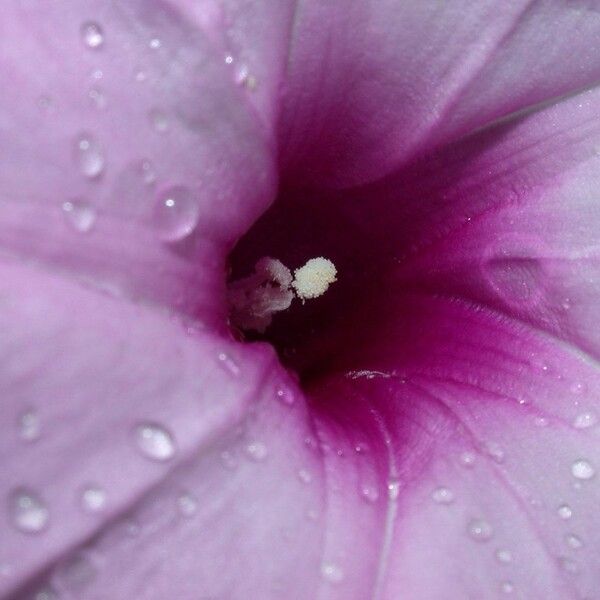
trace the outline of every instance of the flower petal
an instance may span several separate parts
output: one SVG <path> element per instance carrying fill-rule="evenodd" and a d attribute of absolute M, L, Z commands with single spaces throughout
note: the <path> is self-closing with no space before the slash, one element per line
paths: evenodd
<path fill-rule="evenodd" d="M 284 164 L 290 178 L 342 187 L 376 179 L 444 141 L 452 140 L 500 117 L 529 106 L 595 84 L 600 78 L 600 60 L 590 49 L 598 44 L 600 33 L 600 15 L 594 2 L 536 2 L 516 0 L 502 3 L 457 1 L 442 3 L 431 0 L 417 2 L 363 2 L 359 0 L 345 3 L 342 11 L 337 5 L 300 1 L 293 34 L 282 134 Z"/>

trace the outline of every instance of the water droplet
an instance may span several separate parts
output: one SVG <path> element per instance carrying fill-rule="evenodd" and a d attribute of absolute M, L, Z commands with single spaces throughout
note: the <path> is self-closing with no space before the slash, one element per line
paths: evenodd
<path fill-rule="evenodd" d="M 342 569 L 337 565 L 333 563 L 326 562 L 321 565 L 321 574 L 324 580 L 328 582 L 333 584 L 341 582 L 344 578 L 344 574 Z"/>
<path fill-rule="evenodd" d="M 512 554 L 509 550 L 505 549 L 498 549 L 495 553 L 496 558 L 499 563 L 506 564 L 511 563 L 513 558 Z"/>
<path fill-rule="evenodd" d="M 571 574 L 575 574 L 579 571 L 579 567 L 577 563 L 573 560 L 567 557 L 560 557 L 558 560 L 560 567 L 566 572 Z"/>
<path fill-rule="evenodd" d="M 64 589 L 72 593 L 79 593 L 93 581 L 96 575 L 96 569 L 91 560 L 87 556 L 80 554 L 70 559 L 58 567 L 53 581 L 58 589 Z"/>
<path fill-rule="evenodd" d="M 150 40 L 149 45 L 150 48 L 156 50 L 161 48 L 162 44 L 161 40 L 158 38 L 154 38 Z"/>
<path fill-rule="evenodd" d="M 149 119 L 152 126 L 154 130 L 158 133 L 163 134 L 167 132 L 169 128 L 169 120 L 165 112 L 159 109 L 152 109 L 149 113 Z"/>
<path fill-rule="evenodd" d="M 75 160 L 81 172 L 86 178 L 93 179 L 98 177 L 102 174 L 105 164 L 105 158 L 101 147 L 97 140 L 91 134 L 83 133 L 76 138 L 74 148 Z"/>
<path fill-rule="evenodd" d="M 35 441 L 40 437 L 41 429 L 41 425 L 39 417 L 34 411 L 26 411 L 19 416 L 19 432 L 21 439 L 28 442 Z"/>
<path fill-rule="evenodd" d="M 106 99 L 103 93 L 100 89 L 96 87 L 92 87 L 88 92 L 88 96 L 93 106 L 99 109 L 105 108 L 106 104 Z"/>
<path fill-rule="evenodd" d="M 360 490 L 361 495 L 367 502 L 371 503 L 375 503 L 379 498 L 379 491 L 373 486 L 363 485 Z"/>
<path fill-rule="evenodd" d="M 182 240 L 191 234 L 197 226 L 199 215 L 199 209 L 197 199 L 189 188 L 182 186 L 174 186 L 160 193 L 157 198 L 153 218 L 154 226 L 160 238 L 167 242 L 176 242 Z"/>
<path fill-rule="evenodd" d="M 232 55 L 229 54 L 225 56 L 225 63 L 229 65 L 230 65 L 233 63 L 234 59 Z"/>
<path fill-rule="evenodd" d="M 395 480 L 389 480 L 387 485 L 388 491 L 388 497 L 391 501 L 395 501 L 398 499 L 401 487 L 401 481 L 393 479 Z"/>
<path fill-rule="evenodd" d="M 587 460 L 583 459 L 579 459 L 572 464 L 571 468 L 571 472 L 574 477 L 579 480 L 588 480 L 592 478 L 595 474 L 595 469 Z"/>
<path fill-rule="evenodd" d="M 558 507 L 557 511 L 560 518 L 564 520 L 569 520 L 572 516 L 572 510 L 570 506 L 566 504 L 563 504 Z"/>
<path fill-rule="evenodd" d="M 239 366 L 237 364 L 230 356 L 225 353 L 219 353 L 218 358 L 219 364 L 223 366 L 226 371 L 235 376 L 238 376 L 240 372 Z"/>
<path fill-rule="evenodd" d="M 538 427 L 543 428 L 548 426 L 549 422 L 547 418 L 545 417 L 540 416 L 536 416 L 534 419 L 534 424 Z"/>
<path fill-rule="evenodd" d="M 81 233 L 87 233 L 93 228 L 97 217 L 95 209 L 88 204 L 85 200 L 78 199 L 74 199 L 64 202 L 62 205 L 62 210 L 66 220 L 70 227 Z"/>
<path fill-rule="evenodd" d="M 471 538 L 476 541 L 481 542 L 486 542 L 492 538 L 493 534 L 493 529 L 490 524 L 486 521 L 482 519 L 474 519 L 469 522 L 468 527 L 468 532 Z"/>
<path fill-rule="evenodd" d="M 570 390 L 571 392 L 576 395 L 580 395 L 584 393 L 586 389 L 586 387 L 584 383 L 580 382 L 575 382 L 571 385 Z"/>
<path fill-rule="evenodd" d="M 265 460 L 268 455 L 268 450 L 264 443 L 257 441 L 253 441 L 246 444 L 245 451 L 248 457 L 257 462 Z"/>
<path fill-rule="evenodd" d="M 495 462 L 499 464 L 503 463 L 505 458 L 505 453 L 502 447 L 498 443 L 494 442 L 490 442 L 485 446 L 485 450 L 489 457 Z"/>
<path fill-rule="evenodd" d="M 179 511 L 182 516 L 187 517 L 191 517 L 196 514 L 198 507 L 198 502 L 195 497 L 188 493 L 183 493 L 178 497 L 177 502 L 177 506 Z"/>
<path fill-rule="evenodd" d="M 81 34 L 84 44 L 91 49 L 98 49 L 104 44 L 104 34 L 100 25 L 94 22 L 85 22 L 81 28 Z"/>
<path fill-rule="evenodd" d="M 137 69 L 134 74 L 135 81 L 141 83 L 147 80 L 147 73 L 142 69 Z"/>
<path fill-rule="evenodd" d="M 81 493 L 81 507 L 87 512 L 93 513 L 101 511 L 105 507 L 107 499 L 107 494 L 105 490 L 95 485 L 89 485 L 84 488 Z"/>
<path fill-rule="evenodd" d="M 451 504 L 454 500 L 454 494 L 449 488 L 445 487 L 438 487 L 433 491 L 431 496 L 434 501 L 439 504 L 447 505 Z"/>
<path fill-rule="evenodd" d="M 300 469 L 298 472 L 298 477 L 300 481 L 306 484 L 310 483 L 312 480 L 312 476 L 310 472 L 308 470 L 304 469 Z"/>
<path fill-rule="evenodd" d="M 467 468 L 472 468 L 474 465 L 476 458 L 475 454 L 474 453 L 469 451 L 466 451 L 462 453 L 460 457 L 460 461 L 463 466 Z"/>
<path fill-rule="evenodd" d="M 589 412 L 585 412 L 576 416 L 573 422 L 573 426 L 578 429 L 583 429 L 592 427 L 597 424 L 597 418 L 595 414 Z"/>
<path fill-rule="evenodd" d="M 45 588 L 36 592 L 33 597 L 33 600 L 59 600 L 59 596 L 57 592 L 50 588 Z"/>
<path fill-rule="evenodd" d="M 295 396 L 293 392 L 290 388 L 281 386 L 276 391 L 277 399 L 284 404 L 288 406 L 292 406 L 295 402 Z"/>
<path fill-rule="evenodd" d="M 220 460 L 223 466 L 229 470 L 233 470 L 239 465 L 235 457 L 228 451 L 226 450 L 220 453 Z"/>
<path fill-rule="evenodd" d="M 514 590 L 514 586 L 512 582 L 508 581 L 505 581 L 501 583 L 501 587 L 500 588 L 503 594 L 511 594 Z"/>
<path fill-rule="evenodd" d="M 354 449 L 356 453 L 361 454 L 365 453 L 369 451 L 369 445 L 364 442 L 359 442 L 361 443 L 357 443 L 354 447 Z"/>
<path fill-rule="evenodd" d="M 25 488 L 19 488 L 9 495 L 9 512 L 14 526 L 21 531 L 25 533 L 38 533 L 42 531 L 47 527 L 49 519 L 49 511 L 45 504 L 35 492 Z"/>
<path fill-rule="evenodd" d="M 153 460 L 160 461 L 168 461 L 174 457 L 176 450 L 175 442 L 171 434 L 160 425 L 147 423 L 137 426 L 134 430 L 134 435 L 135 441 L 138 447 L 145 456 Z"/>
<path fill-rule="evenodd" d="M 578 549 L 582 547 L 583 547 L 583 543 L 581 539 L 576 535 L 572 533 L 570 533 L 565 536 L 565 540 L 568 546 L 574 549 Z"/>

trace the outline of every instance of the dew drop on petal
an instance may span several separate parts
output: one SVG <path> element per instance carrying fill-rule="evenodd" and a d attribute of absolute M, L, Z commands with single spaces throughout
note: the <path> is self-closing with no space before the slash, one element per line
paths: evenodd
<path fill-rule="evenodd" d="M 150 40 L 149 45 L 150 48 L 156 50 L 160 49 L 162 47 L 162 43 L 160 39 L 158 38 L 154 38 Z"/>
<path fill-rule="evenodd" d="M 476 458 L 475 454 L 474 453 L 469 451 L 464 451 L 460 456 L 460 461 L 463 466 L 467 468 L 472 468 L 474 465 Z"/>
<path fill-rule="evenodd" d="M 39 417 L 35 412 L 28 410 L 20 415 L 18 423 L 19 423 L 19 433 L 22 440 L 29 442 L 39 439 L 41 431 L 41 425 Z"/>
<path fill-rule="evenodd" d="M 134 430 L 134 437 L 137 446 L 145 457 L 158 461 L 168 461 L 174 457 L 176 450 L 175 442 L 171 434 L 164 428 L 158 424 L 146 423 L 137 426 Z"/>
<path fill-rule="evenodd" d="M 107 499 L 107 492 L 102 488 L 95 485 L 89 485 L 84 488 L 81 493 L 81 500 L 80 498 L 81 505 L 84 511 L 91 513 L 99 512 L 105 507 Z"/>
<path fill-rule="evenodd" d="M 595 474 L 595 470 L 589 461 L 583 459 L 579 459 L 572 464 L 571 468 L 571 472 L 574 477 L 579 480 L 588 480 L 592 478 Z"/>
<path fill-rule="evenodd" d="M 84 200 L 80 199 L 75 199 L 64 202 L 62 205 L 62 210 L 66 221 L 70 227 L 81 233 L 87 233 L 93 228 L 97 217 L 95 209 Z"/>
<path fill-rule="evenodd" d="M 576 416 L 573 422 L 573 426 L 578 429 L 584 429 L 592 427 L 597 424 L 597 418 L 595 414 L 589 412 L 585 412 Z"/>
<path fill-rule="evenodd" d="M 166 113 L 159 109 L 153 109 L 149 112 L 148 116 L 150 123 L 155 131 L 158 133 L 163 134 L 167 132 L 169 128 L 169 121 Z"/>
<path fill-rule="evenodd" d="M 189 493 L 182 493 L 177 499 L 177 505 L 179 513 L 183 516 L 189 518 L 196 514 L 198 507 L 198 502 L 196 498 Z"/>
<path fill-rule="evenodd" d="M 86 178 L 93 179 L 99 177 L 103 172 L 105 165 L 105 160 L 103 151 L 99 143 L 94 136 L 88 133 L 82 133 L 76 137 L 74 145 L 74 151 L 75 161 L 80 171 Z"/>
<path fill-rule="evenodd" d="M 324 580 L 330 583 L 340 583 L 344 578 L 344 574 L 342 569 L 337 564 L 326 562 L 321 565 L 321 574 Z"/>
<path fill-rule="evenodd" d="M 81 36 L 85 46 L 91 49 L 99 49 L 104 43 L 104 34 L 100 24 L 93 22 L 86 22 L 81 27 Z"/>
<path fill-rule="evenodd" d="M 576 535 L 572 533 L 570 533 L 565 536 L 565 540 L 567 544 L 570 548 L 577 549 L 583 547 L 583 543 L 581 539 Z"/>
<path fill-rule="evenodd" d="M 485 450 L 489 457 L 497 463 L 500 464 L 504 461 L 505 457 L 505 453 L 503 449 L 499 444 L 494 442 L 490 442 L 485 446 Z"/>
<path fill-rule="evenodd" d="M 34 491 L 24 488 L 18 488 L 9 495 L 9 512 L 13 525 L 19 530 L 25 533 L 38 533 L 42 531 L 47 527 L 49 519 L 49 512 L 47 507 L 40 497 Z"/>
<path fill-rule="evenodd" d="M 506 564 L 511 563 L 513 558 L 512 554 L 509 550 L 505 549 L 498 549 L 495 553 L 496 560 L 500 563 L 502 564 Z"/>
<path fill-rule="evenodd" d="M 220 365 L 229 373 L 234 376 L 238 376 L 240 372 L 240 369 L 238 365 L 227 353 L 220 352 L 217 357 Z"/>
<path fill-rule="evenodd" d="M 281 387 L 277 388 L 276 392 L 276 396 L 279 401 L 288 406 L 292 406 L 295 402 L 295 396 L 293 392 L 289 387 Z"/>
<path fill-rule="evenodd" d="M 564 520 L 569 520 L 572 516 L 572 510 L 570 506 L 566 504 L 563 504 L 558 507 L 557 511 L 560 518 Z"/>
<path fill-rule="evenodd" d="M 512 582 L 508 581 L 504 581 L 503 583 L 502 581 L 500 588 L 503 594 L 511 594 L 514 590 L 514 586 Z"/>
<path fill-rule="evenodd" d="M 160 239 L 166 242 L 174 242 L 181 241 L 192 233 L 197 225 L 199 217 L 199 208 L 197 199 L 189 188 L 182 186 L 175 186 L 161 192 L 156 198 L 153 216 L 153 225 Z"/>
<path fill-rule="evenodd" d="M 93 87 L 88 91 L 88 96 L 93 106 L 99 109 L 105 108 L 106 104 L 106 98 L 103 92 L 97 87 Z"/>
<path fill-rule="evenodd" d="M 449 488 L 445 487 L 438 487 L 432 492 L 431 496 L 434 502 L 438 504 L 446 505 L 451 504 L 454 500 L 454 494 Z"/>
<path fill-rule="evenodd" d="M 468 527 L 468 532 L 470 537 L 474 540 L 478 542 L 486 542 L 492 538 L 493 534 L 493 529 L 490 524 L 486 521 L 482 519 L 474 519 L 469 522 Z"/>
<path fill-rule="evenodd" d="M 566 572 L 571 574 L 575 574 L 579 572 L 579 567 L 577 563 L 573 560 L 567 557 L 560 557 L 558 560 L 560 567 Z"/>
<path fill-rule="evenodd" d="M 388 489 L 388 498 L 393 501 L 395 501 L 398 499 L 401 487 L 401 483 L 398 479 L 393 479 L 388 481 L 387 487 Z"/>
<path fill-rule="evenodd" d="M 373 486 L 367 485 L 363 485 L 360 489 L 360 493 L 363 499 L 370 503 L 375 503 L 379 498 L 379 493 L 377 489 Z"/>
<path fill-rule="evenodd" d="M 266 445 L 259 441 L 253 441 L 246 444 L 245 451 L 248 457 L 257 462 L 260 462 L 266 459 L 268 455 L 268 451 Z"/>
<path fill-rule="evenodd" d="M 585 384 L 581 382 L 575 382 L 571 385 L 570 389 L 573 394 L 577 395 L 581 395 L 585 392 L 586 388 Z"/>
<path fill-rule="evenodd" d="M 312 476 L 310 472 L 308 470 L 304 469 L 300 469 L 298 472 L 298 477 L 300 481 L 306 484 L 310 483 L 312 480 Z"/>

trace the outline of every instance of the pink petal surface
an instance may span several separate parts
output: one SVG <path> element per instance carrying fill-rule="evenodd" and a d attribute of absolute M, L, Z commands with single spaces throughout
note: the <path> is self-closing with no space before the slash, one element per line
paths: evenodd
<path fill-rule="evenodd" d="M 343 186 L 379 178 L 420 153 L 519 109 L 595 84 L 600 78 L 600 65 L 593 49 L 600 39 L 600 13 L 596 2 L 576 2 L 515 0 L 500 3 L 492 1 L 410 2 L 357 0 L 345 3 L 343 10 L 331 3 L 299 2 L 293 34 L 282 132 L 284 165 L 294 179 Z"/>
<path fill-rule="evenodd" d="M 154 1 L 41 8 L 33 2 L 7 3 L 0 9 L 0 68 L 10 81 L 0 101 L 0 182 L 1 294 L 3 431 L 0 488 L 8 502 L 0 539 L 0 586 L 5 597 L 27 598 L 42 588 L 69 598 L 456 598 L 595 598 L 598 583 L 598 504 L 597 369 L 596 201 L 597 92 L 590 92 L 449 146 L 375 184 L 339 196 L 315 191 L 307 202 L 321 207 L 307 230 L 301 221 L 292 223 L 300 237 L 323 235 L 345 265 L 374 258 L 385 283 L 351 320 L 333 320 L 307 352 L 310 359 L 328 358 L 328 371 L 304 394 L 265 345 L 241 345 L 220 335 L 224 330 L 224 265 L 227 251 L 274 198 L 276 137 L 286 179 L 338 186 L 380 178 L 424 152 L 515 110 L 591 85 L 600 74 L 593 48 L 600 27 L 593 4 L 527 3 L 350 3 L 343 9 L 310 3 L 170 3 Z M 153 217 L 157 194 L 172 185 L 187 186 L 196 199 L 196 232 L 174 245 Z M 11 499 L 19 489 L 38 494 L 49 514 L 43 532 L 25 534 L 17 525 Z M 80 31 L 91 20 L 102 25 L 104 40 L 99 48 L 86 47 Z M 86 487 L 106 491 L 105 507 L 94 512 L 82 503 Z M 76 144 L 84 132 L 102 161 L 82 163 Z M 141 445 L 137 426 L 156 427 Z M 40 434 L 32 437 L 29 413 L 39 420 Z M 280 127 L 276 127 L 281 90 L 285 101 Z M 341 316 L 354 316 L 339 294 Z M 64 202 L 90 212 L 65 210 Z M 337 226 L 320 229 L 332 216 Z M 81 225 L 93 213 L 89 232 Z"/>

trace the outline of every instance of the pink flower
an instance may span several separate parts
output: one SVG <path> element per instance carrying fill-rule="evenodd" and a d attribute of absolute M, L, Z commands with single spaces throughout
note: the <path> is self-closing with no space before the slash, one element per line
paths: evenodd
<path fill-rule="evenodd" d="M 600 343 L 598 258 L 600 106 L 600 11 L 596 1 L 491 1 L 152 0 L 53 2 L 6 0 L 0 6 L 0 242 L 1 456 L 0 594 L 2 598 L 145 599 L 367 599 L 444 600 L 505 597 L 535 599 L 600 598 L 600 439 L 597 431 Z M 247 275 L 262 256 L 273 256 L 292 269 L 319 255 L 334 261 L 338 280 L 321 299 L 298 302 L 275 317 L 261 342 L 236 341 L 228 324 L 227 281 Z"/>

